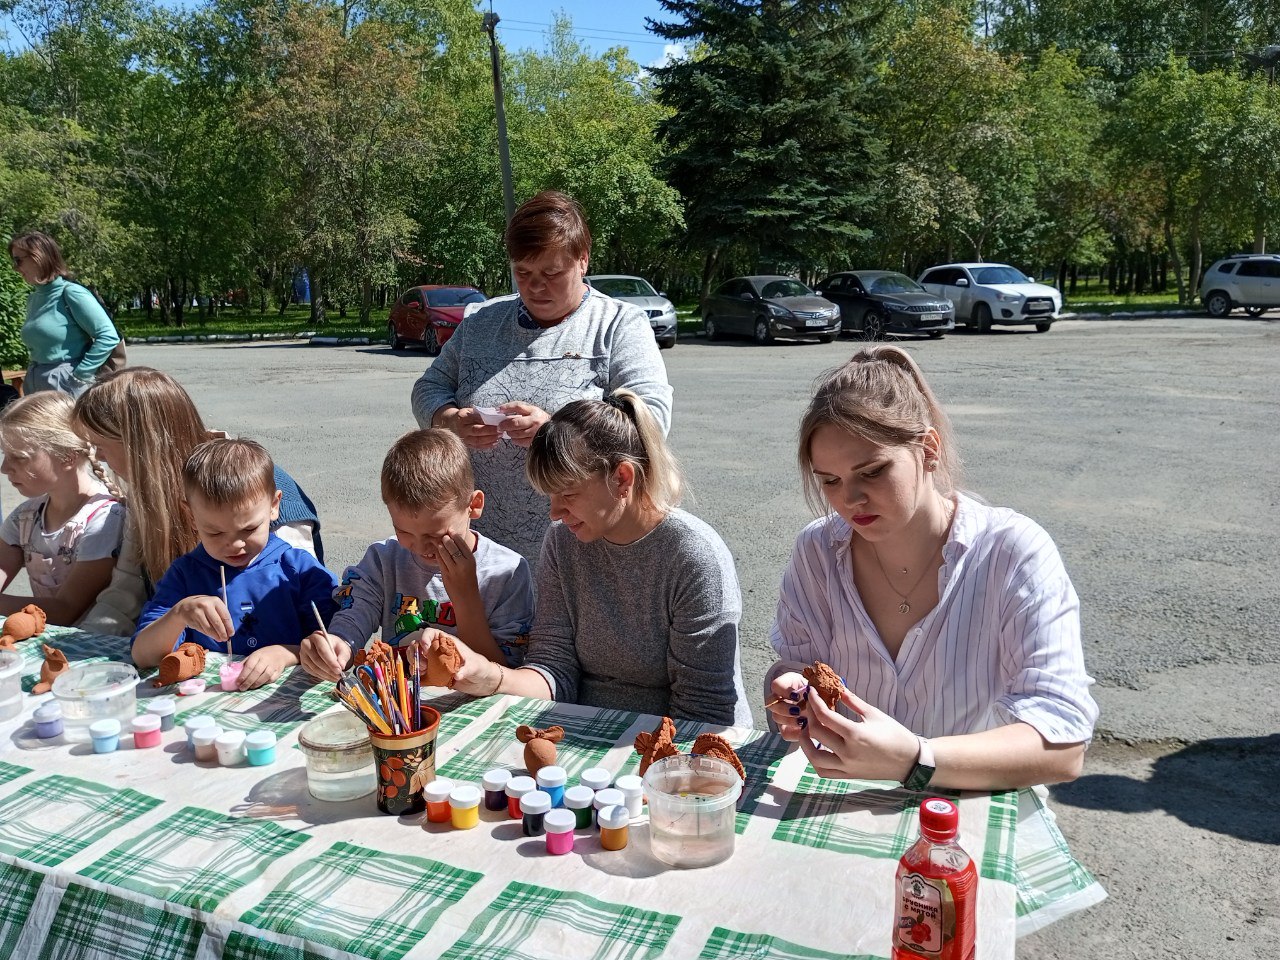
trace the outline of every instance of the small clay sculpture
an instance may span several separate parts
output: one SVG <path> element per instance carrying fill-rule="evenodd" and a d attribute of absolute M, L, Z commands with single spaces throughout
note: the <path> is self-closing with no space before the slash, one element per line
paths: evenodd
<path fill-rule="evenodd" d="M 651 764 L 666 757 L 678 755 L 674 742 L 677 731 L 672 719 L 664 716 L 658 728 L 651 732 L 643 732 L 637 735 L 634 741 L 634 749 L 640 754 L 639 775 L 643 776 Z"/>
<path fill-rule="evenodd" d="M 730 743 L 720 735 L 712 733 L 703 733 L 696 738 L 690 753 L 715 757 L 731 764 L 745 782 L 745 771 L 740 759 Z"/>
<path fill-rule="evenodd" d="M 18 642 L 40 635 L 45 629 L 47 622 L 46 613 L 36 604 L 28 604 L 20 611 L 9 615 L 4 621 L 3 633 L 0 637 L 0 649 L 12 649 Z"/>
<path fill-rule="evenodd" d="M 32 689 L 32 694 L 42 694 L 51 690 L 54 681 L 58 675 L 67 671 L 71 667 L 63 651 L 42 643 L 45 660 L 41 667 L 39 681 Z"/>
<path fill-rule="evenodd" d="M 839 676 L 831 667 L 820 661 L 815 661 L 811 667 L 806 667 L 802 672 L 805 678 L 827 706 L 834 710 L 839 702 L 844 688 L 843 682 Z"/>
<path fill-rule="evenodd" d="M 206 649 L 200 644 L 186 641 L 174 651 L 164 657 L 159 664 L 159 673 L 153 685 L 159 687 L 178 683 L 199 675 L 205 669 Z"/>
<path fill-rule="evenodd" d="M 555 725 L 541 730 L 524 724 L 516 728 L 517 739 L 525 745 L 524 760 L 529 776 L 535 776 L 542 767 L 554 765 L 557 759 L 557 744 L 563 739 L 565 732 L 562 726 Z"/>
<path fill-rule="evenodd" d="M 429 645 L 425 660 L 422 682 L 428 686 L 453 688 L 454 676 L 463 664 L 463 657 L 459 652 L 453 638 L 446 634 L 437 632 Z"/>

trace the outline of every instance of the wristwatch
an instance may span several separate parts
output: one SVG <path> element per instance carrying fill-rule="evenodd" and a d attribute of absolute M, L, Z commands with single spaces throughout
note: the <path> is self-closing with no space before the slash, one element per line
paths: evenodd
<path fill-rule="evenodd" d="M 911 771 L 903 782 L 903 787 L 908 790 L 915 791 L 924 790 L 930 783 L 935 772 L 935 762 L 933 752 L 929 741 L 923 737 L 918 736 L 920 748 L 917 759 Z"/>

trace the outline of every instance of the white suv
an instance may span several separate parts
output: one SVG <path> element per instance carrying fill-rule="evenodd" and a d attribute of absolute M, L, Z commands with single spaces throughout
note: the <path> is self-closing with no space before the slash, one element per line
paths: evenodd
<path fill-rule="evenodd" d="M 1201 300 L 1209 314 L 1216 318 L 1226 317 L 1235 307 L 1243 307 L 1250 316 L 1260 316 L 1266 309 L 1280 307 L 1280 254 L 1237 254 L 1215 262 L 1204 275 L 1199 292 Z"/>
<path fill-rule="evenodd" d="M 951 300 L 955 306 L 956 323 L 963 322 L 981 332 L 988 332 L 993 324 L 1006 325 L 1034 324 L 1037 332 L 1046 332 L 1057 318 L 1062 306 L 1062 297 L 1057 288 L 1034 282 L 1012 266 L 995 263 L 959 263 L 931 267 L 920 276 L 918 282 L 931 293 Z"/>

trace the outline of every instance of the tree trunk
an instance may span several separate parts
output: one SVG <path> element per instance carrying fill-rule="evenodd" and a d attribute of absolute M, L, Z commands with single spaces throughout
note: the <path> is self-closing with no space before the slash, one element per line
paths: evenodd
<path fill-rule="evenodd" d="M 174 325 L 178 328 L 183 328 L 185 324 L 185 314 L 188 290 L 187 283 L 187 278 L 184 276 L 177 288 L 177 294 L 174 305 Z"/>
<path fill-rule="evenodd" d="M 152 295 L 152 287 L 149 285 L 143 287 L 142 306 L 148 326 L 152 323 L 153 312 Z"/>
<path fill-rule="evenodd" d="M 711 287 L 720 253 L 720 247 L 714 247 L 705 255 L 702 277 L 699 304 L 705 301 L 710 293 Z"/>
<path fill-rule="evenodd" d="M 1255 216 L 1253 252 L 1260 254 L 1266 252 L 1266 216 L 1265 211 L 1261 205 L 1257 209 Z"/>
<path fill-rule="evenodd" d="M 1173 235 L 1171 211 L 1166 214 L 1164 222 L 1164 234 L 1169 256 L 1173 266 L 1178 290 L 1178 301 L 1181 305 L 1187 302 L 1185 282 L 1183 275 L 1181 261 Z"/>
<path fill-rule="evenodd" d="M 1059 265 L 1058 272 L 1058 281 L 1057 285 L 1060 292 L 1064 292 L 1067 288 L 1068 270 L 1068 264 L 1066 260 L 1062 260 Z"/>
<path fill-rule="evenodd" d="M 1192 214 L 1190 242 L 1191 260 L 1188 285 L 1192 297 L 1199 289 L 1200 276 L 1203 264 L 1203 259 L 1201 233 L 1201 223 L 1202 203 L 1197 203 Z"/>
<path fill-rule="evenodd" d="M 362 280 L 361 289 L 361 301 L 359 318 L 362 325 L 367 325 L 370 320 L 371 313 L 373 306 L 373 299 L 374 293 L 372 284 L 367 277 Z"/>
<path fill-rule="evenodd" d="M 310 291 L 311 299 L 310 318 L 312 325 L 318 328 L 324 326 L 326 322 L 323 279 L 321 274 L 312 268 L 308 270 L 310 281 Z"/>
<path fill-rule="evenodd" d="M 1073 262 L 1071 265 L 1070 274 L 1070 294 L 1074 296 L 1077 292 L 1078 276 L 1079 271 L 1077 263 Z"/>

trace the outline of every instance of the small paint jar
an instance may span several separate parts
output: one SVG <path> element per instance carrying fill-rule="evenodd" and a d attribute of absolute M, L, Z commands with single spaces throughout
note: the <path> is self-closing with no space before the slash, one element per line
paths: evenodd
<path fill-rule="evenodd" d="M 243 731 L 235 730 L 228 730 L 219 734 L 214 741 L 218 763 L 223 766 L 229 767 L 239 765 L 245 761 L 245 735 Z"/>
<path fill-rule="evenodd" d="M 189 748 L 194 749 L 195 745 L 194 737 L 197 732 L 203 730 L 218 730 L 216 718 L 210 715 L 199 714 L 190 716 L 184 720 L 183 725 Z M 212 738 L 207 742 L 212 743 Z"/>
<path fill-rule="evenodd" d="M 148 713 L 133 717 L 131 724 L 134 745 L 135 749 L 145 749 L 159 746 L 161 742 L 161 717 Z"/>
<path fill-rule="evenodd" d="M 449 802 L 452 825 L 454 829 L 472 829 L 479 823 L 479 808 L 482 799 L 481 792 L 478 788 L 470 784 L 463 784 L 454 787 L 449 795 Z"/>
<path fill-rule="evenodd" d="M 276 749 L 277 739 L 274 731 L 261 729 L 250 732 L 245 739 L 245 745 L 248 762 L 250 766 L 263 766 L 273 764 L 276 759 Z"/>
<path fill-rule="evenodd" d="M 625 810 L 625 796 L 617 789 L 610 788 L 597 791 L 593 803 L 596 813 L 597 826 L 603 828 L 603 823 L 600 818 L 601 811 L 605 808 L 613 806 L 618 806 Z"/>
<path fill-rule="evenodd" d="M 500 811 L 506 808 L 507 800 L 505 788 L 511 777 L 510 771 L 502 768 L 495 768 L 485 773 L 483 778 L 484 800 L 484 805 L 487 810 L 494 811 Z"/>
<path fill-rule="evenodd" d="M 94 753 L 108 753 L 113 752 L 118 748 L 121 729 L 121 725 L 119 720 L 109 718 L 97 721 L 91 724 L 89 728 Z"/>
<path fill-rule="evenodd" d="M 522 813 L 520 807 L 520 800 L 526 794 L 536 789 L 536 784 L 533 778 L 525 776 L 516 776 L 510 778 L 506 784 L 505 791 L 507 799 L 508 818 L 518 820 L 522 818 Z"/>
<path fill-rule="evenodd" d="M 539 789 L 551 796 L 551 804 L 553 808 L 562 806 L 567 776 L 567 772 L 564 768 L 557 765 L 549 765 L 541 768 L 537 773 L 535 779 Z"/>
<path fill-rule="evenodd" d="M 625 799 L 625 805 L 631 818 L 637 818 L 642 814 L 644 792 L 642 779 L 635 775 L 625 775 L 617 777 L 614 787 L 622 793 Z"/>
<path fill-rule="evenodd" d="M 445 778 L 436 778 L 427 784 L 423 789 L 423 794 L 426 805 L 427 821 L 434 823 L 446 823 L 451 821 L 451 813 L 449 801 L 449 797 L 455 785 L 453 781 Z"/>
<path fill-rule="evenodd" d="M 583 786 L 587 787 L 594 791 L 604 790 L 610 786 L 613 777 L 607 769 L 599 767 L 593 767 L 583 771 L 579 777 L 579 783 Z"/>
<path fill-rule="evenodd" d="M 223 732 L 215 723 L 211 725 L 201 725 L 192 735 L 192 741 L 195 760 L 214 764 L 217 760 L 217 753 L 215 742 L 218 736 Z"/>
<path fill-rule="evenodd" d="M 169 697 L 160 697 L 148 703 L 146 709 L 147 714 L 159 717 L 161 722 L 160 727 L 160 732 L 168 732 L 174 729 L 176 706 L 175 701 Z"/>
<path fill-rule="evenodd" d="M 54 701 L 50 701 L 38 707 L 33 713 L 36 735 L 42 739 L 51 739 L 59 736 L 64 732 L 63 719 L 60 705 Z"/>
<path fill-rule="evenodd" d="M 593 804 L 596 793 L 591 788 L 580 785 L 566 788 L 564 795 L 564 807 L 574 814 L 576 829 L 589 829 L 593 822 Z"/>
<path fill-rule="evenodd" d="M 543 817 L 546 840 L 546 847 L 549 855 L 564 855 L 572 852 L 574 841 L 574 830 L 576 821 L 573 812 L 567 809 L 552 809 Z"/>
<path fill-rule="evenodd" d="M 235 690 L 244 665 L 244 661 L 235 661 L 233 662 L 224 662 L 219 668 L 220 685 L 223 691 L 229 692 Z"/>
<path fill-rule="evenodd" d="M 551 810 L 551 800 L 549 794 L 540 790 L 533 790 L 523 795 L 520 801 L 522 813 L 522 826 L 524 835 L 531 837 L 542 835 L 545 831 L 544 822 L 546 813 Z"/>
<path fill-rule="evenodd" d="M 193 696 L 198 695 L 204 692 L 207 684 L 204 678 L 200 677 L 194 677 L 180 682 L 177 687 L 179 695 L 188 696 Z"/>
<path fill-rule="evenodd" d="M 600 841 L 603 849 L 613 851 L 620 850 L 626 847 L 629 839 L 629 826 L 630 816 L 624 805 L 611 805 L 599 810 L 597 815 L 600 826 Z"/>

